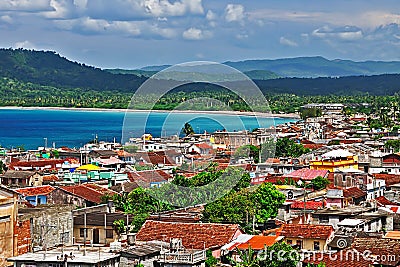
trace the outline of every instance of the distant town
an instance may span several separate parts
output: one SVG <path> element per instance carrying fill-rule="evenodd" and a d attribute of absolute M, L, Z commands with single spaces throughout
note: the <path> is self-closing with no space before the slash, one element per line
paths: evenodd
<path fill-rule="evenodd" d="M 238 266 L 400 266 L 400 144 L 397 109 L 384 109 L 384 121 L 381 114 L 348 113 L 345 105 L 332 103 L 304 104 L 299 121 L 251 130 L 196 133 L 188 121 L 182 130 L 184 137 L 175 136 L 155 137 L 148 133 L 132 138 L 126 143 L 101 141 L 96 138 L 79 148 L 42 146 L 34 150 L 0 148 L 0 266 L 90 266 L 187 267 Z M 231 185 L 219 198 L 211 202 L 204 201 L 217 194 L 215 184 Z M 179 193 L 175 188 L 190 188 L 191 195 Z M 209 188 L 204 195 L 198 188 Z"/>

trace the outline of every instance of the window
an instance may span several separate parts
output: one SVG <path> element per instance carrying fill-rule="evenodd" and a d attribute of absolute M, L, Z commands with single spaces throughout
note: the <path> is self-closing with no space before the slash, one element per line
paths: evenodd
<path fill-rule="evenodd" d="M 85 232 L 85 228 L 80 228 L 80 236 L 81 238 L 84 237 Z M 86 233 L 86 237 L 88 237 L 87 232 Z"/>
<path fill-rule="evenodd" d="M 346 176 L 344 174 L 342 177 L 342 182 L 346 182 Z"/>
<path fill-rule="evenodd" d="M 113 229 L 106 229 L 106 238 L 113 238 Z"/>
<path fill-rule="evenodd" d="M 327 216 L 320 216 L 319 220 L 321 224 L 322 223 L 329 223 L 329 217 Z"/>
<path fill-rule="evenodd" d="M 292 240 L 288 239 L 287 241 L 286 239 L 286 243 L 290 245 L 292 245 Z"/>
<path fill-rule="evenodd" d="M 318 241 L 314 241 L 314 250 L 315 250 L 319 251 L 320 249 L 320 242 Z"/>
<path fill-rule="evenodd" d="M 301 240 L 296 240 L 296 246 L 300 249 L 304 248 L 303 247 L 303 241 Z"/>

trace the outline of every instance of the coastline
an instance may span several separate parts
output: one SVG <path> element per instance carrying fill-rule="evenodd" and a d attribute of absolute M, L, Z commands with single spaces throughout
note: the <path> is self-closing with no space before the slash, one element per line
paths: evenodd
<path fill-rule="evenodd" d="M 211 114 L 218 114 L 246 116 L 268 117 L 271 118 L 287 118 L 300 119 L 299 115 L 295 113 L 290 113 L 278 114 L 257 112 L 253 112 L 243 111 L 245 112 L 237 111 L 208 111 L 186 110 L 144 110 L 122 109 L 118 109 L 96 108 L 79 108 L 57 107 L 32 107 L 10 106 L 0 107 L 0 110 L 10 109 L 15 110 L 57 110 L 76 111 L 109 112 L 151 112 L 168 113 L 172 112 L 177 113 L 188 113 Z"/>

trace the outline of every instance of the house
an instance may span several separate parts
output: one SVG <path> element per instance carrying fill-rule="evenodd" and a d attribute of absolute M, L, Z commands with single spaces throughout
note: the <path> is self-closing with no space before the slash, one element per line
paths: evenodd
<path fill-rule="evenodd" d="M 194 206 L 176 209 L 175 210 L 160 212 L 156 214 L 153 214 L 148 217 L 149 220 L 160 221 L 172 222 L 193 223 L 200 222 L 202 217 L 202 213 L 204 209 L 204 205 L 197 205 L 199 206 Z"/>
<path fill-rule="evenodd" d="M 310 181 L 314 179 L 319 176 L 324 177 L 322 178 L 327 178 L 329 171 L 327 170 L 317 170 L 305 168 L 303 168 L 294 171 L 290 173 L 285 175 L 285 177 L 291 178 L 295 178 L 300 179 L 304 181 Z"/>
<path fill-rule="evenodd" d="M 222 246 L 230 242 L 239 236 L 239 235 L 244 233 L 237 224 L 227 224 L 205 223 L 191 223 L 169 222 L 155 221 L 147 220 L 136 236 L 136 241 L 150 241 L 155 240 L 164 241 L 168 241 L 174 238 L 182 239 L 182 245 L 187 249 L 195 249 L 199 250 L 206 249 L 211 249 L 213 253 L 213 256 L 219 258 L 221 254 L 220 249 Z"/>
<path fill-rule="evenodd" d="M 19 194 L 27 201 L 31 204 L 35 206 L 40 205 L 47 204 L 47 195 L 56 189 L 54 187 L 47 185 L 46 186 L 34 187 L 29 187 L 17 189 L 14 190 Z"/>
<path fill-rule="evenodd" d="M 370 157 L 370 162 L 369 173 L 373 174 L 377 173 L 385 173 L 393 175 L 400 175 L 400 155 L 396 154 L 389 154 L 385 155 L 377 154 Z"/>
<path fill-rule="evenodd" d="M 101 244 L 108 245 L 112 242 L 117 239 L 118 235 L 113 224 L 117 220 L 123 220 L 125 223 L 125 225 L 130 225 L 132 221 L 134 215 L 126 215 L 120 212 L 116 212 L 108 208 L 107 203 L 102 205 L 96 206 L 75 210 L 73 212 L 73 222 L 74 224 L 73 235 L 75 243 L 83 244 L 85 240 L 89 244 Z"/>
<path fill-rule="evenodd" d="M 327 225 L 298 224 L 285 224 L 277 231 L 277 235 L 285 237 L 283 239 L 287 244 L 296 245 L 296 248 L 311 251 L 327 251 L 328 247 L 327 245 L 333 237 L 334 230 L 333 226 Z"/>
<path fill-rule="evenodd" d="M 172 177 L 167 173 L 162 170 L 144 170 L 146 171 L 142 171 L 130 172 L 128 173 L 128 177 L 130 181 L 135 183 L 144 188 L 157 187 L 159 187 L 164 184 L 168 182 Z"/>
<path fill-rule="evenodd" d="M 38 172 L 34 171 L 23 171 L 9 170 L 3 174 L 0 175 L 1 184 L 11 187 L 23 187 L 28 186 L 41 185 L 42 183 L 42 177 Z"/>
<path fill-rule="evenodd" d="M 399 266 L 400 262 L 400 244 L 399 240 L 377 237 L 369 237 L 367 238 L 355 238 L 351 246 L 351 248 L 356 250 L 362 253 L 368 250 L 370 256 L 374 259 L 376 264 L 382 264 L 379 266 Z"/>
<path fill-rule="evenodd" d="M 352 188 L 342 189 L 328 189 L 326 196 L 326 207 L 330 208 L 331 207 L 342 208 L 346 207 L 350 205 L 359 205 L 361 202 L 366 200 L 367 194 L 367 193 L 356 187 L 350 187 Z"/>
<path fill-rule="evenodd" d="M 41 267 L 56 266 L 75 266 L 96 267 L 100 266 L 105 267 L 119 267 L 120 255 L 117 253 L 111 253 L 109 247 L 105 248 L 100 247 L 93 250 L 84 250 L 77 247 L 61 247 L 56 249 L 44 251 L 40 251 L 33 253 L 27 253 L 19 256 L 11 257 L 7 260 L 14 263 L 14 266 L 18 267 L 29 266 Z"/>
<path fill-rule="evenodd" d="M 7 266 L 9 265 L 6 260 L 9 257 L 16 256 L 18 252 L 17 249 L 17 234 L 15 228 L 16 223 L 17 225 L 17 219 L 18 209 L 17 205 L 18 197 L 17 193 L 4 187 L 5 186 L 0 186 L 0 244 L 0 266 Z"/>
<path fill-rule="evenodd" d="M 213 153 L 213 147 L 210 145 L 206 143 L 197 143 L 192 145 L 187 148 L 186 152 L 190 154 L 195 153 L 202 155 L 209 155 Z"/>
<path fill-rule="evenodd" d="M 61 186 L 55 187 L 56 189 L 49 193 L 47 199 L 48 203 L 55 204 L 72 204 L 78 207 L 85 207 L 94 206 L 102 203 L 102 197 L 109 196 L 117 194 L 117 192 L 104 188 L 96 184 L 88 184 L 75 185 L 71 186 Z"/>
<path fill-rule="evenodd" d="M 310 169 L 317 170 L 327 170 L 331 172 L 338 170 L 348 169 L 350 168 L 354 169 L 358 169 L 358 157 L 352 153 L 346 150 L 341 149 L 337 149 L 326 153 L 322 155 L 316 159 L 309 162 L 310 166 Z"/>
<path fill-rule="evenodd" d="M 18 221 L 16 229 L 18 233 L 18 249 L 22 252 L 31 252 L 43 248 L 45 244 L 49 248 L 56 247 L 61 245 L 68 246 L 73 244 L 73 228 L 72 211 L 75 207 L 72 205 L 47 205 L 45 206 L 30 208 L 29 207 L 23 208 L 24 207 L 19 208 Z"/>
<path fill-rule="evenodd" d="M 342 221 L 347 218 L 353 218 L 360 214 L 374 210 L 374 207 L 368 207 L 352 206 L 354 207 L 338 208 L 327 208 L 320 210 L 315 211 L 312 215 L 312 219 L 311 223 L 318 225 L 332 225 L 336 230 L 338 227 L 338 223 Z"/>

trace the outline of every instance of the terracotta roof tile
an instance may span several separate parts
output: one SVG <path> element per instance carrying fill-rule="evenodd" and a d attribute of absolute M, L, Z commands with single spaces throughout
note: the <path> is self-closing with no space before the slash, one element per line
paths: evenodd
<path fill-rule="evenodd" d="M 400 175 L 388 174 L 381 174 L 375 173 L 377 174 L 373 174 L 373 175 L 376 179 L 380 179 L 385 180 L 386 184 L 387 187 L 395 184 L 400 183 Z"/>
<path fill-rule="evenodd" d="M 303 263 L 307 264 L 308 263 L 315 264 L 324 263 L 326 267 L 369 267 L 373 266 L 373 260 L 366 257 L 361 253 L 357 251 L 349 249 L 331 254 L 312 253 L 308 259 L 303 260 Z"/>
<path fill-rule="evenodd" d="M 374 199 L 382 206 L 398 206 L 400 205 L 389 200 L 385 197 L 384 196 L 380 196 L 380 197 Z"/>
<path fill-rule="evenodd" d="M 306 206 L 305 208 L 308 210 L 318 210 L 319 208 L 323 208 L 323 202 L 321 201 L 306 201 Z M 297 201 L 293 203 L 292 202 L 291 207 L 293 209 L 304 209 L 304 205 L 304 201 Z"/>
<path fill-rule="evenodd" d="M 355 238 L 351 246 L 351 248 L 355 249 L 361 253 L 368 250 L 372 256 L 379 256 L 378 262 L 381 264 L 391 266 L 398 266 L 400 259 L 400 240 L 387 239 L 375 237 L 369 237 L 367 238 Z M 389 255 L 394 255 L 394 258 L 387 256 Z"/>
<path fill-rule="evenodd" d="M 17 189 L 15 191 L 24 196 L 32 196 L 47 195 L 53 191 L 55 190 L 55 188 L 51 186 L 48 185 L 46 186 L 32 187 Z"/>
<path fill-rule="evenodd" d="M 278 231 L 279 235 L 286 237 L 299 237 L 313 239 L 327 239 L 334 231 L 334 230 L 333 226 L 329 225 L 324 225 L 302 224 L 284 224 L 280 230 Z"/>
<path fill-rule="evenodd" d="M 237 247 L 237 248 L 242 249 L 247 249 L 250 247 L 255 250 L 260 250 L 264 249 L 265 246 L 271 246 L 275 243 L 277 242 L 277 236 L 253 236 L 252 238 L 244 243 L 239 244 Z"/>
<path fill-rule="evenodd" d="M 301 168 L 303 169 L 296 170 L 286 175 L 288 177 L 292 177 L 299 178 L 305 180 L 311 180 L 317 177 L 318 176 L 326 177 L 328 173 L 328 171 L 326 170 L 313 170 L 305 168 Z"/>
<path fill-rule="evenodd" d="M 102 187 L 95 184 L 81 184 L 83 185 L 65 186 L 61 186 L 59 187 L 60 189 L 65 191 L 82 198 L 88 201 L 99 204 L 101 203 L 101 198 L 102 196 L 107 194 L 112 195 L 117 194 L 116 192 Z"/>
<path fill-rule="evenodd" d="M 237 224 L 223 224 L 201 223 L 189 223 L 167 222 L 153 221 L 147 220 L 136 236 L 137 241 L 144 241 L 159 240 L 168 242 L 172 238 L 180 238 L 184 247 L 188 249 L 194 249 L 215 248 L 220 247 L 228 243 L 234 239 L 235 235 L 238 231 L 243 232 Z"/>
<path fill-rule="evenodd" d="M 352 188 L 343 189 L 343 196 L 346 198 L 352 197 L 353 198 L 359 198 L 364 197 L 368 194 L 362 190 L 356 187 L 352 187 Z"/>

